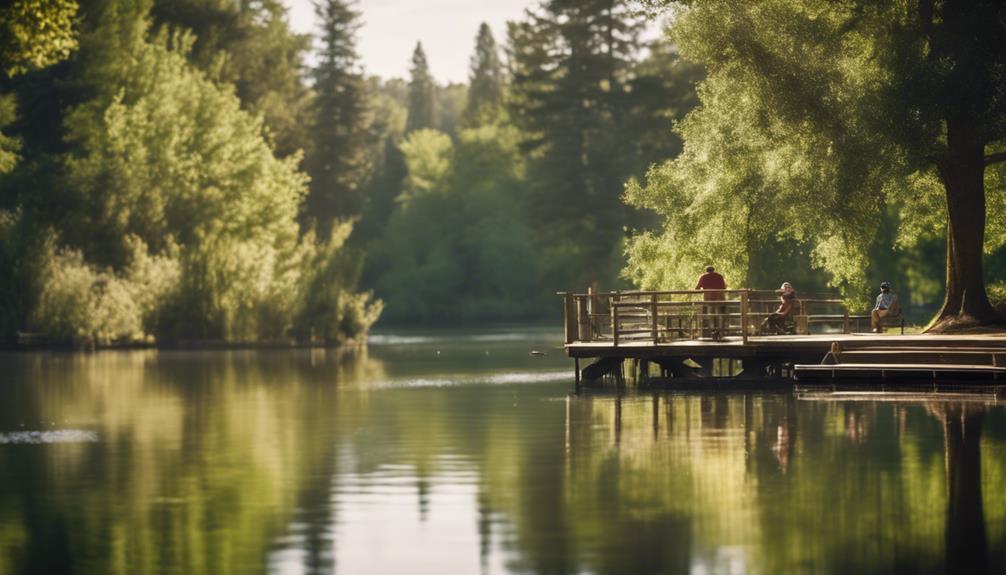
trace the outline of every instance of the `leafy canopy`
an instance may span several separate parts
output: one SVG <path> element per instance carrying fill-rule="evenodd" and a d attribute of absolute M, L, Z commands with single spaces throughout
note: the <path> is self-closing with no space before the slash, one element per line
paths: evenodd
<path fill-rule="evenodd" d="M 863 295 L 870 267 L 868 256 L 890 203 L 902 207 L 898 245 L 908 246 L 926 235 L 939 234 L 946 225 L 946 210 L 933 159 L 947 152 L 941 108 L 954 95 L 944 82 L 946 62 L 929 60 L 916 1 L 887 3 L 775 0 L 753 3 L 714 0 L 676 3 L 670 34 L 684 57 L 707 67 L 708 76 L 699 89 L 701 106 L 677 127 L 686 144 L 682 156 L 651 170 L 645 183 L 631 183 L 625 197 L 631 205 L 656 211 L 665 221 L 661 231 L 637 234 L 629 244 L 626 277 L 645 287 L 686 287 L 702 264 L 714 262 L 731 276 L 745 280 L 752 275 L 751 256 L 770 243 L 782 241 L 809 246 L 815 265 L 830 272 L 833 284 L 844 288 L 851 297 Z M 1003 213 L 990 203 L 990 230 L 1001 229 Z M 1001 233 L 987 235 L 987 251 L 1002 245 Z M 985 182 L 992 187 L 1002 180 L 990 169 Z"/>

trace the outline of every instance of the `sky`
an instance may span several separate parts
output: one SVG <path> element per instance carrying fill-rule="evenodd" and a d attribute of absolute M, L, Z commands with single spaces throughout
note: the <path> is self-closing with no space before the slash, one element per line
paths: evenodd
<path fill-rule="evenodd" d="M 417 41 L 422 42 L 433 75 L 437 81 L 442 83 L 467 81 L 469 59 L 473 51 L 475 39 L 480 23 L 488 22 L 499 45 L 504 45 L 506 35 L 505 21 L 519 19 L 525 9 L 534 4 L 534 0 L 359 0 L 356 7 L 362 14 L 363 26 L 359 32 L 357 49 L 367 74 L 388 78 L 395 77 L 408 78 L 411 56 Z M 284 0 L 290 8 L 290 23 L 297 32 L 316 32 L 312 0 Z"/>

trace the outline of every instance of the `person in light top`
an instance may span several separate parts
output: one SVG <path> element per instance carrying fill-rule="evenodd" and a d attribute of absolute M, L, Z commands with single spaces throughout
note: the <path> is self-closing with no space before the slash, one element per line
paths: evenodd
<path fill-rule="evenodd" d="M 763 332 L 778 334 L 782 334 L 787 332 L 787 325 L 791 320 L 795 305 L 796 299 L 796 292 L 792 285 L 788 282 L 783 282 L 778 292 L 780 295 L 780 306 L 764 320 L 762 324 L 762 328 Z"/>
<path fill-rule="evenodd" d="M 899 301 L 897 295 L 891 291 L 890 284 L 885 281 L 880 284 L 881 293 L 877 296 L 874 308 L 871 313 L 871 326 L 874 331 L 878 333 L 882 332 L 881 322 L 882 318 L 892 316 L 899 316 L 901 311 Z"/>

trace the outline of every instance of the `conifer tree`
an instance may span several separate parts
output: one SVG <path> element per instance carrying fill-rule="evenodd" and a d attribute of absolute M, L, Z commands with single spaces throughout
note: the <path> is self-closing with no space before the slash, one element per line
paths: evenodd
<path fill-rule="evenodd" d="M 435 105 L 435 85 L 429 70 L 426 56 L 420 41 L 416 46 L 412 58 L 411 79 L 409 85 L 408 115 L 406 133 L 422 129 L 436 128 Z"/>
<path fill-rule="evenodd" d="M 558 287 L 562 285 L 584 285 L 597 278 L 591 270 L 606 270 L 614 263 L 626 216 L 620 201 L 624 182 L 630 175 L 625 149 L 615 131 L 626 112 L 626 88 L 637 52 L 640 23 L 622 0 L 546 0 L 522 21 L 510 25 L 511 66 L 513 70 L 511 105 L 515 121 L 527 136 L 523 146 L 536 157 L 529 168 L 532 173 L 532 200 L 543 253 L 555 260 L 548 265 L 554 276 L 548 280 Z M 613 281 L 613 273 L 599 279 Z"/>
<path fill-rule="evenodd" d="M 360 25 L 359 14 L 348 1 L 340 0 L 326 0 L 316 5 L 316 12 L 322 28 L 319 64 L 315 71 L 317 99 L 315 105 L 315 146 L 309 162 L 309 171 L 312 178 L 311 189 L 307 204 L 307 215 L 315 220 L 324 238 L 335 219 L 357 216 L 364 206 L 363 184 L 368 172 L 368 155 L 370 140 L 368 132 L 369 112 L 367 87 L 358 62 L 355 34 Z"/>
<path fill-rule="evenodd" d="M 478 125 L 496 113 L 503 101 L 504 83 L 504 75 L 495 40 L 488 24 L 482 22 L 476 40 L 475 51 L 471 58 L 470 67 L 468 99 L 463 119 L 466 124 L 470 126 Z"/>

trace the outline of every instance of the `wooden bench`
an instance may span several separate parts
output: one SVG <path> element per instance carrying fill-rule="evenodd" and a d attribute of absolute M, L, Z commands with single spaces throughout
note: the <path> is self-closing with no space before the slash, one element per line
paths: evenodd
<path fill-rule="evenodd" d="M 899 313 L 898 315 L 888 316 L 881 318 L 880 325 L 881 329 L 892 328 L 896 328 L 900 327 L 900 333 L 904 335 L 905 323 L 903 313 Z M 864 321 L 869 322 L 871 319 L 871 315 L 849 315 L 849 321 Z"/>

